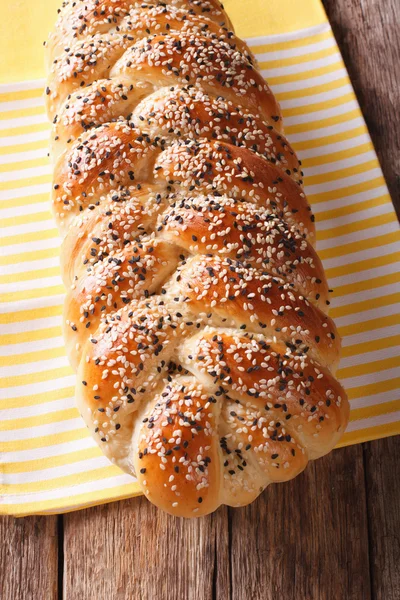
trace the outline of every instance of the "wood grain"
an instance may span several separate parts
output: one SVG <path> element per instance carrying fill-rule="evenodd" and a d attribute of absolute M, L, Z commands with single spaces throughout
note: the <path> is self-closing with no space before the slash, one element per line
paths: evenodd
<path fill-rule="evenodd" d="M 232 524 L 232 600 L 274 600 L 278 598 L 306 600 L 367 600 L 371 599 L 369 574 L 367 518 L 362 451 L 361 445 L 336 451 L 320 460 L 310 464 L 303 474 L 287 484 L 271 486 L 255 503 L 244 509 L 232 510 L 230 516 Z M 245 538 L 246 544 L 240 543 Z"/>
<path fill-rule="evenodd" d="M 143 497 L 64 516 L 64 598 L 70 600 L 121 600 L 209 600 L 214 597 L 224 600 L 230 599 L 228 521 L 228 510 L 224 508 L 208 518 L 190 521 L 171 517 L 159 511 Z"/>
<path fill-rule="evenodd" d="M 0 517 L 0 600 L 56 600 L 58 596 L 58 551 L 57 528 L 57 517 L 33 517 L 18 519 L 7 517 Z"/>
<path fill-rule="evenodd" d="M 400 453 L 400 436 L 384 439 L 364 445 L 368 515 L 370 550 L 371 581 L 374 600 L 399 600 L 400 596 Z"/>
<path fill-rule="evenodd" d="M 398 216 L 400 216 L 400 130 L 398 117 L 400 109 L 400 48 L 398 26 L 400 19 L 400 2 L 396 0 L 323 0 L 334 33 L 341 51 L 380 161 Z"/>

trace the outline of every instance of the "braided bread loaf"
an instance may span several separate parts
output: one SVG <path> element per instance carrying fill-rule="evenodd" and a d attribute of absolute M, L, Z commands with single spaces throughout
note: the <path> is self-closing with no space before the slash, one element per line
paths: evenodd
<path fill-rule="evenodd" d="M 301 165 L 283 134 L 280 107 L 258 70 L 249 47 L 235 36 L 228 18 L 218 0 L 147 0 L 73 0 L 64 2 L 56 28 L 47 45 L 49 68 L 47 95 L 48 114 L 53 121 L 52 154 L 54 161 L 53 206 L 62 241 L 62 275 L 68 291 L 65 304 L 65 337 L 69 359 L 78 373 L 76 396 L 81 414 L 104 453 L 125 471 L 135 474 L 143 491 L 152 502 L 176 516 L 201 516 L 224 504 L 238 507 L 254 500 L 269 483 L 290 480 L 305 468 L 306 463 L 331 451 L 347 425 L 349 408 L 345 392 L 333 375 L 339 360 L 340 340 L 333 322 L 327 315 L 328 287 L 321 263 L 314 249 L 314 219 L 303 190 Z"/>

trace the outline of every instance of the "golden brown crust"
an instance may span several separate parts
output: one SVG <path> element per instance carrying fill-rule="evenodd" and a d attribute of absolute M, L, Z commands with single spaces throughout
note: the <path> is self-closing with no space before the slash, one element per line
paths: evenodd
<path fill-rule="evenodd" d="M 67 352 L 77 373 L 76 402 L 88 428 L 108 459 L 136 478 L 149 500 L 173 515 L 189 517 L 208 514 L 222 504 L 240 507 L 254 500 L 268 484 L 294 478 L 310 461 L 330 451 L 342 435 L 349 417 L 348 397 L 334 377 L 340 354 L 340 338 L 328 313 L 328 287 L 323 267 L 312 244 L 315 240 L 314 218 L 303 189 L 301 163 L 283 134 L 280 107 L 257 68 L 251 50 L 232 32 L 230 23 L 218 0 L 73 0 L 64 2 L 57 27 L 48 44 L 50 67 L 46 106 L 53 121 L 52 152 L 55 165 L 52 198 L 56 220 L 63 236 L 62 273 L 67 289 L 64 322 Z"/>

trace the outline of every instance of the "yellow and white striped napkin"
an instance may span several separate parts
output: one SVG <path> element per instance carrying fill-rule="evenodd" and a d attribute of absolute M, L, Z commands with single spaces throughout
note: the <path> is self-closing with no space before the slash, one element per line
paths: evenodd
<path fill-rule="evenodd" d="M 74 407 L 74 377 L 66 359 L 61 331 L 61 316 L 64 291 L 59 274 L 58 257 L 60 241 L 49 209 L 51 171 L 46 154 L 49 129 L 42 101 L 43 78 L 41 43 L 55 19 L 56 0 L 42 0 L 40 12 L 27 0 L 5 6 L 1 34 L 0 107 L 0 513 L 17 515 L 64 511 L 138 494 L 135 480 L 110 464 L 93 442 Z M 301 16 L 295 8 L 296 0 L 229 0 L 225 3 L 240 36 L 246 37 L 283 109 L 286 133 L 303 160 L 307 192 L 318 220 L 318 249 L 334 292 L 331 312 L 343 337 L 343 359 L 339 373 L 351 400 L 351 420 L 342 445 L 365 441 L 400 432 L 399 310 L 400 290 L 400 231 L 388 192 L 360 110 L 328 22 L 318 0 L 302 0 Z"/>

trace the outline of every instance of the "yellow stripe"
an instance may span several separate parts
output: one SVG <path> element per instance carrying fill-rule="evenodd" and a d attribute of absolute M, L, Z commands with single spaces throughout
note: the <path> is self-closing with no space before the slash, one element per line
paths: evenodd
<path fill-rule="evenodd" d="M 385 186 L 385 182 L 382 176 L 378 176 L 373 179 L 368 180 L 364 182 L 351 185 L 334 190 L 308 195 L 308 199 L 312 205 L 314 203 L 326 202 L 332 200 L 339 199 L 366 191 L 369 191 L 381 186 Z M 377 161 L 375 167 L 379 166 Z"/>
<path fill-rule="evenodd" d="M 387 402 L 381 404 L 373 405 L 358 409 L 352 409 L 350 416 L 350 421 L 354 421 L 374 417 L 393 412 L 400 410 L 400 400 L 395 400 Z"/>
<path fill-rule="evenodd" d="M 355 242 L 353 242 L 332 248 L 328 248 L 323 250 L 319 250 L 318 254 L 322 260 L 342 256 L 349 255 L 355 252 L 359 252 L 366 249 L 378 247 L 393 243 L 400 240 L 400 234 L 399 230 L 394 232 Z"/>
<path fill-rule="evenodd" d="M 56 286 L 52 286 L 39 288 L 31 290 L 15 292 L 11 292 L 2 294 L 1 301 L 4 303 L 10 302 L 14 302 L 46 297 L 61 295 L 65 293 L 65 288 L 61 285 Z"/>
<path fill-rule="evenodd" d="M 20 244 L 21 242 L 26 243 L 36 241 L 41 241 L 46 239 L 50 239 L 58 237 L 58 231 L 54 227 L 47 230 L 30 232 L 23 235 L 23 237 L 19 234 L 15 235 L 5 236 L 0 239 L 0 247 L 10 246 L 11 245 Z"/>
<path fill-rule="evenodd" d="M 296 73 L 292 73 L 288 75 L 284 75 L 269 77 L 267 77 L 267 81 L 271 86 L 302 81 L 317 77 L 322 75 L 326 75 L 340 70 L 344 68 L 343 62 L 339 59 L 338 61 L 333 64 L 313 69 L 302 71 Z"/>
<path fill-rule="evenodd" d="M 2 473 L 7 474 L 28 473 L 44 469 L 62 466 L 64 465 L 77 463 L 86 460 L 103 456 L 101 451 L 97 446 L 95 447 L 68 453 L 57 456 L 50 456 L 39 460 L 35 459 L 28 461 L 23 461 L 16 463 L 7 463 L 2 466 Z"/>
<path fill-rule="evenodd" d="M 52 369 L 24 375 L 17 375 L 5 378 L 0 378 L 0 387 L 5 389 L 36 383 L 62 378 L 73 374 L 71 367 L 60 367 Z"/>
<path fill-rule="evenodd" d="M 69 387 L 65 388 L 61 388 L 52 390 L 48 392 L 42 392 L 38 394 L 31 394 L 27 396 L 23 396 L 14 398 L 8 398 L 5 400 L 0 400 L 0 408 L 5 409 L 20 408 L 30 406 L 34 406 L 61 399 L 74 397 L 75 390 L 74 387 Z"/>
<path fill-rule="evenodd" d="M 307 64 L 313 61 L 329 57 L 338 53 L 338 49 L 334 44 L 334 46 L 320 50 L 311 51 L 306 54 L 298 56 L 274 59 L 263 61 L 259 61 L 259 68 L 262 70 L 268 70 L 274 68 L 281 68 L 289 66 L 293 66 Z"/>
<path fill-rule="evenodd" d="M 29 271 L 18 273 L 11 275 L 8 274 L 4 275 L 0 275 L 0 283 L 7 283 L 11 284 L 12 283 L 32 280 L 36 280 L 47 277 L 58 276 L 60 275 L 60 266 L 49 268 L 39 270 Z"/>
<path fill-rule="evenodd" d="M 288 126 L 285 129 L 286 134 L 288 135 L 290 140 L 290 135 L 307 132 L 336 125 L 350 121 L 360 116 L 360 112 L 358 108 L 351 110 L 347 112 L 336 116 L 324 118 L 294 125 Z"/>
<path fill-rule="evenodd" d="M 375 298 L 372 300 L 367 300 L 358 302 L 354 304 L 351 304 L 338 307 L 332 308 L 330 312 L 331 317 L 334 319 L 352 314 L 385 306 L 389 306 L 400 302 L 400 293 L 394 293 L 381 297 Z M 361 326 L 361 323 L 356 326 Z"/>
<path fill-rule="evenodd" d="M 368 143 L 361 144 L 352 148 L 344 149 L 340 151 L 334 152 L 316 157 L 308 158 L 302 160 L 302 168 L 309 168 L 322 165 L 336 162 L 347 158 L 351 158 L 365 153 L 373 150 L 373 146 L 370 142 L 366 142 Z M 306 181 L 308 182 L 309 178 L 307 177 Z"/>
<path fill-rule="evenodd" d="M 18 144 L 9 145 L 0 147 L 0 156 L 1 156 L 23 152 L 31 151 L 41 149 L 48 149 L 48 140 L 39 140 L 32 142 L 22 142 Z"/>
<path fill-rule="evenodd" d="M 251 49 L 254 54 L 263 54 L 269 52 L 275 51 L 279 51 L 291 49 L 296 49 L 302 47 L 311 45 L 328 39 L 332 39 L 333 36 L 330 30 L 326 32 L 308 37 L 287 41 L 280 42 L 266 43 L 258 45 L 251 46 Z"/>
<path fill-rule="evenodd" d="M 282 101 L 312 96 L 322 93 L 335 90 L 345 86 L 349 84 L 349 81 L 347 77 L 343 77 L 333 81 L 301 89 L 276 93 L 275 96 L 280 103 Z"/>
<path fill-rule="evenodd" d="M 111 465 L 106 467 L 101 467 L 97 469 L 82 473 L 76 473 L 69 475 L 63 476 L 48 480 L 44 480 L 37 482 L 27 482 L 20 484 L 4 484 L 3 487 L 6 494 L 28 493 L 53 490 L 60 487 L 69 487 L 73 485 L 76 485 L 120 475 L 121 473 L 118 467 Z"/>
<path fill-rule="evenodd" d="M 375 427 L 366 427 L 357 431 L 345 434 L 337 447 L 339 448 L 354 444 L 383 438 L 398 434 L 399 432 L 399 423 L 396 422 Z"/>
<path fill-rule="evenodd" d="M 312 149 L 355 138 L 366 133 L 366 127 L 363 125 L 355 128 L 349 129 L 343 132 L 332 134 L 334 135 L 323 136 L 319 138 L 306 140 L 299 142 L 295 142 L 291 145 L 299 152 L 305 150 Z"/>
<path fill-rule="evenodd" d="M 121 500 L 140 495 L 141 491 L 138 483 L 134 483 L 98 491 L 94 491 L 69 497 L 60 498 L 53 500 L 41 500 L 38 502 L 15 504 L 5 504 L 1 505 L 2 513 L 22 517 L 31 514 L 48 514 L 53 511 L 62 512 L 73 512 L 83 507 L 88 507 L 102 504 L 106 504 L 116 500 Z M 80 507 L 71 509 L 71 505 Z"/>
<path fill-rule="evenodd" d="M 0 130 L 0 138 L 20 135 L 24 135 L 36 133 L 48 130 L 50 130 L 50 125 L 45 122 L 43 123 L 39 123 L 28 125 L 16 127 L 12 127 L 7 129 Z"/>
<path fill-rule="evenodd" d="M 58 423 L 79 417 L 79 413 L 76 408 L 71 408 L 40 415 L 24 418 L 19 418 L 11 420 L 3 420 L 0 424 L 0 431 L 13 431 L 47 424 Z"/>
<path fill-rule="evenodd" d="M 26 331 L 19 333 L 9 334 L 5 334 L 0 336 L 0 345 L 7 345 L 24 343 L 29 342 L 42 340 L 62 336 L 62 327 L 52 327 L 31 331 Z M 57 315 L 62 313 L 62 306 L 57 307 Z M 47 309 L 41 309 L 44 311 Z"/>
<path fill-rule="evenodd" d="M 62 444 L 68 442 L 77 441 L 89 437 L 89 434 L 82 421 L 82 428 L 75 430 L 64 432 L 60 432 L 36 438 L 4 442 L 0 442 L 0 452 L 16 452 L 22 450 L 28 450 Z"/>
<path fill-rule="evenodd" d="M 49 349 L 23 353 L 23 354 L 10 355 L 1 357 L 1 362 L 2 366 L 10 366 L 22 364 L 27 364 L 33 362 L 38 362 L 44 360 L 49 360 L 51 359 L 65 357 L 66 355 L 64 344 L 60 347 L 53 347 Z"/>
<path fill-rule="evenodd" d="M 31 309 L 23 311 L 19 311 L 7 314 L 0 314 L 0 324 L 6 324 L 25 321 L 57 316 L 62 314 L 62 307 L 58 302 L 55 306 L 51 306 L 40 308 Z M 0 337 L 0 341 L 4 338 Z"/>
<path fill-rule="evenodd" d="M 44 202 L 49 203 L 49 194 L 46 193 L 42 194 L 29 194 L 29 188 L 27 188 L 27 192 L 25 196 L 22 196 L 18 198 L 10 198 L 0 201 L 0 209 L 11 208 L 22 207 L 27 205 L 32 206 L 30 205 Z"/>
<path fill-rule="evenodd" d="M 400 378 L 391 379 L 370 384 L 359 387 L 351 388 L 346 389 L 347 393 L 350 400 L 389 391 L 396 390 L 400 385 Z"/>
<path fill-rule="evenodd" d="M 308 104 L 291 108 L 287 108 L 283 110 L 285 118 L 297 116 L 325 110 L 329 108 L 333 108 L 339 106 L 356 99 L 353 92 L 351 92 L 339 97 L 312 104 Z"/>
<path fill-rule="evenodd" d="M 15 264 L 25 263 L 33 261 L 51 258 L 59 256 L 59 247 L 42 250 L 37 250 L 33 253 L 26 253 L 26 252 L 18 254 L 5 256 L 0 258 L 0 266 Z"/>
<path fill-rule="evenodd" d="M 380 339 L 376 339 L 370 342 L 366 343 L 365 342 L 348 346 L 343 347 L 341 354 L 342 359 L 348 357 L 354 356 L 361 355 L 370 351 L 376 351 L 397 346 L 400 345 L 400 340 L 398 335 L 390 337 L 385 337 Z"/>
<path fill-rule="evenodd" d="M 29 186 L 36 185 L 45 184 L 51 182 L 51 175 L 47 174 L 48 175 L 42 175 L 32 176 L 27 179 L 15 180 L 4 182 L 3 181 L 1 185 L 1 189 L 5 191 L 15 189 L 27 188 L 27 196 L 29 193 L 29 188 L 27 187 L 27 183 Z"/>
<path fill-rule="evenodd" d="M 390 213 L 386 213 L 358 221 L 351 222 L 329 229 L 322 230 L 318 232 L 317 236 L 319 240 L 325 240 L 330 239 L 368 229 L 376 227 L 397 221 L 396 213 L 392 212 Z"/>
<path fill-rule="evenodd" d="M 49 209 L 44 212 L 40 212 L 24 215 L 14 216 L 7 218 L 1 219 L 1 227 L 3 228 L 12 227 L 18 225 L 28 225 L 26 224 L 41 222 L 47 220 L 49 220 L 53 217 Z"/>
<path fill-rule="evenodd" d="M 394 326 L 400 324 L 400 310 L 398 314 L 383 316 L 379 318 L 352 324 L 345 326 L 339 328 L 339 334 L 343 337 L 374 330 Z M 347 348 L 342 348 L 343 352 L 345 352 Z"/>
<path fill-rule="evenodd" d="M 2 165 L 0 165 L 0 173 L 5 173 L 17 171 L 18 172 L 24 169 L 29 168 L 40 167 L 49 165 L 49 158 L 46 156 L 40 158 L 25 160 L 19 162 L 15 162 Z"/>
<path fill-rule="evenodd" d="M 317 222 L 334 219 L 341 217 L 347 216 L 354 213 L 376 207 L 381 206 L 388 204 L 392 205 L 392 203 L 389 194 L 384 194 L 379 197 L 347 205 L 330 210 L 322 211 L 317 214 Z"/>
<path fill-rule="evenodd" d="M 0 111 L 0 120 L 8 120 L 17 118 L 21 118 L 40 115 L 45 115 L 45 110 L 43 105 L 37 106 L 27 107 L 22 109 L 18 108 L 5 111 Z"/>
<path fill-rule="evenodd" d="M 393 357 L 366 363 L 358 365 L 353 365 L 349 367 L 343 368 L 338 370 L 337 375 L 338 379 L 343 379 L 365 375 L 371 373 L 375 373 L 383 371 L 389 369 L 395 368 L 400 366 L 400 356 L 395 356 Z"/>
<path fill-rule="evenodd" d="M 43 87 L 39 87 L 26 90 L 6 92 L 0 93 L 0 102 L 9 102 L 29 99 L 43 96 Z"/>
<path fill-rule="evenodd" d="M 369 269 L 377 268 L 400 261 L 400 252 L 395 252 L 395 253 L 361 261 L 344 265 L 337 267 L 324 270 L 329 281 L 333 277 L 338 277 L 360 272 Z"/>
<path fill-rule="evenodd" d="M 341 180 L 348 177 L 367 172 L 378 167 L 377 159 L 374 159 L 355 165 L 339 169 L 338 170 L 333 163 L 331 171 L 312 176 L 306 178 L 306 185 L 311 186 L 311 185 L 322 184 L 331 181 Z"/>
<path fill-rule="evenodd" d="M 376 277 L 374 278 L 355 282 L 341 286 L 336 287 L 334 290 L 334 297 L 340 297 L 346 295 L 377 288 L 396 283 L 400 282 L 400 270 L 399 272 Z"/>

